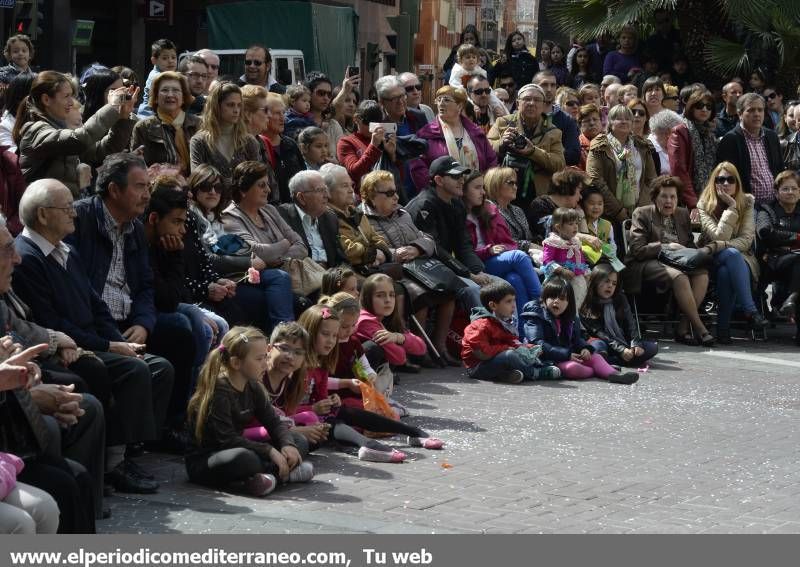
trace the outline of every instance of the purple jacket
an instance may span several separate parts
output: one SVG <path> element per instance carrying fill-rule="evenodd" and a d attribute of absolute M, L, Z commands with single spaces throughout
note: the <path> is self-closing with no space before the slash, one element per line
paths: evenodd
<path fill-rule="evenodd" d="M 417 131 L 416 135 L 428 142 L 428 148 L 425 154 L 409 163 L 411 177 L 416 188 L 421 191 L 430 185 L 429 166 L 437 157 L 449 155 L 439 119 L 437 118 Z M 497 165 L 497 155 L 489 143 L 483 131 L 467 118 L 462 117 L 462 124 L 465 130 L 469 135 L 475 147 L 478 157 L 481 172 Z"/>

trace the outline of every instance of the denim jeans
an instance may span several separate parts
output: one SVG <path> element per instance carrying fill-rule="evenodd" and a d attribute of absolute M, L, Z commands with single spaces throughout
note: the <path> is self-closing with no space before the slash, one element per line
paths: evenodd
<path fill-rule="evenodd" d="M 516 296 L 517 312 L 521 313 L 525 304 L 530 301 L 538 299 L 541 293 L 541 285 L 529 256 L 520 250 L 511 250 L 491 257 L 484 262 L 487 273 L 503 278 L 515 288 Z M 520 320 L 519 332 L 521 336 L 523 332 L 522 321 Z"/>
<path fill-rule="evenodd" d="M 532 366 L 525 362 L 514 350 L 510 349 L 500 353 L 491 359 L 481 362 L 476 366 L 468 370 L 468 374 L 474 379 L 489 380 L 495 380 L 499 376 L 513 370 L 519 370 L 523 373 L 525 380 L 535 380 L 534 372 L 541 366 Z"/>
<path fill-rule="evenodd" d="M 212 320 L 217 325 L 218 331 L 217 342 L 221 342 L 223 336 L 229 331 L 230 327 L 229 323 L 221 316 L 213 311 L 203 307 L 199 307 L 205 318 Z M 209 336 L 209 344 L 213 344 L 213 332 L 210 326 L 206 323 L 206 329 L 212 333 Z"/>
<path fill-rule="evenodd" d="M 716 271 L 716 289 L 719 302 L 717 327 L 723 329 L 729 329 L 731 317 L 737 305 L 748 315 L 757 311 L 752 297 L 750 269 L 740 251 L 733 248 L 727 248 L 715 254 L 714 263 Z"/>
<path fill-rule="evenodd" d="M 263 330 L 268 333 L 280 322 L 286 322 L 294 320 L 294 298 L 291 287 L 291 280 L 288 273 L 280 269 L 265 269 L 260 272 L 260 284 L 241 283 L 237 288 L 236 301 L 241 305 L 245 312 L 251 314 L 254 321 L 263 321 Z M 266 320 L 257 314 L 266 313 Z"/>

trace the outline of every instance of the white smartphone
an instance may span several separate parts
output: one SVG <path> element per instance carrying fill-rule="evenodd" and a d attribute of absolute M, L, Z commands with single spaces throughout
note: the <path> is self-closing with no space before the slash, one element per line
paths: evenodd
<path fill-rule="evenodd" d="M 378 128 L 382 127 L 386 134 L 392 134 L 396 133 L 397 129 L 397 124 L 393 122 L 394 123 L 377 123 L 369 122 L 369 132 L 372 133 Z"/>

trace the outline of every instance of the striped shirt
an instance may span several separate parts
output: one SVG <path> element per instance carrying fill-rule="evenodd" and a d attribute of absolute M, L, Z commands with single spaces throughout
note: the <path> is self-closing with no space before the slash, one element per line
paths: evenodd
<path fill-rule="evenodd" d="M 753 136 L 743 128 L 744 135 L 751 163 L 751 190 L 757 204 L 772 200 L 774 196 L 773 189 L 774 178 L 770 168 L 766 150 L 766 142 L 763 130 L 759 132 L 759 136 Z"/>

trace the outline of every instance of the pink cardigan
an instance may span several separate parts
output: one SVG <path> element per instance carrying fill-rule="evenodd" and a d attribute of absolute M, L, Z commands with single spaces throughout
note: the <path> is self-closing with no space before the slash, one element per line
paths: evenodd
<path fill-rule="evenodd" d="M 474 221 L 468 217 L 466 223 L 476 253 L 481 260 L 485 260 L 493 256 L 491 252 L 491 247 L 495 245 L 504 245 L 508 251 L 518 249 L 518 245 L 511 235 L 510 230 L 504 218 L 500 215 L 496 205 L 488 201 L 484 205 L 488 210 L 490 218 L 488 227 L 482 231 L 483 238 L 485 245 L 478 249 L 478 232 L 480 228 Z"/>
<path fill-rule="evenodd" d="M 385 352 L 387 361 L 391 364 L 396 365 L 401 365 L 406 363 L 408 354 L 421 356 L 427 351 L 426 346 L 423 340 L 407 330 L 404 334 L 405 338 L 404 344 L 389 343 L 382 345 Z M 377 316 L 363 309 L 362 308 L 356 326 L 355 335 L 362 343 L 373 339 L 377 331 L 386 329 Z"/>

